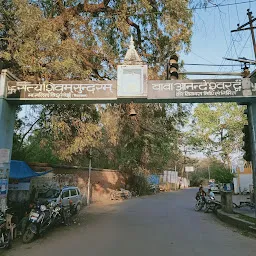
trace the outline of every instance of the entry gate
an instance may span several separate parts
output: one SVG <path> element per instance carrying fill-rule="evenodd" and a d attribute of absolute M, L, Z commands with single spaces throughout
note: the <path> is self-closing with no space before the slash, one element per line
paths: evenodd
<path fill-rule="evenodd" d="M 256 72 L 253 72 L 250 77 L 238 79 L 171 80 L 147 80 L 147 65 L 118 65 L 118 71 L 117 81 L 56 81 L 46 82 L 39 84 L 34 84 L 24 81 L 19 81 L 16 77 L 6 70 L 2 70 L 0 80 L 0 179 L 8 181 L 11 155 L 16 106 L 22 104 L 47 104 L 52 103 L 56 104 L 63 103 L 94 104 L 136 102 L 134 103 L 175 102 L 191 103 L 212 102 L 235 102 L 250 103 L 250 111 L 251 117 L 253 138 L 255 138 L 256 116 Z M 2 200 L 1 204 L 3 209 L 6 203 L 6 194 L 1 195 Z"/>

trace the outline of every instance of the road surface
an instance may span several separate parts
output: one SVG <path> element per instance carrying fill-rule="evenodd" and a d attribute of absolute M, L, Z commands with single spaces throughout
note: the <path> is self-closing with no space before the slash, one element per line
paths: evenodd
<path fill-rule="evenodd" d="M 148 256 L 165 255 L 178 256 L 182 255 L 197 256 L 212 256 L 221 255 L 244 256 L 255 255 L 256 251 L 256 243 L 255 239 L 241 235 L 240 232 L 224 225 L 211 214 L 206 214 L 202 212 L 197 212 L 193 211 L 195 190 L 190 189 L 177 192 L 159 194 L 154 196 L 139 198 L 107 206 L 91 206 L 84 218 L 84 214 L 82 212 L 79 222 L 69 227 L 60 227 L 46 235 L 46 236 L 28 245 L 16 244 L 13 249 L 4 254 L 10 256 L 43 256 L 47 255 L 60 256 L 79 256 L 83 255 L 94 256 Z"/>

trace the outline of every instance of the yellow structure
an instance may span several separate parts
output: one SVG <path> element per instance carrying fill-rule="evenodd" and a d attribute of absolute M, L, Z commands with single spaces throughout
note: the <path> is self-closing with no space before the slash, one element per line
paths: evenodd
<path fill-rule="evenodd" d="M 243 169 L 238 167 L 237 166 L 236 174 L 236 178 L 234 178 L 234 187 L 235 193 L 249 193 L 251 188 L 253 184 L 252 175 L 252 166 L 251 162 L 245 162 L 244 167 Z"/>

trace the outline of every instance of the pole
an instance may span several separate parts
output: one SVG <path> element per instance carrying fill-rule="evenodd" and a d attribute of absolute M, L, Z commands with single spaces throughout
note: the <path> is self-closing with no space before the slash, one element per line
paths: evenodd
<path fill-rule="evenodd" d="M 252 41 L 254 49 L 255 58 L 256 60 L 256 45 L 254 31 L 253 22 L 252 11 L 251 13 L 249 9 L 248 8 L 247 13 L 249 20 L 250 27 L 252 39 Z"/>
<path fill-rule="evenodd" d="M 175 192 L 177 189 L 177 167 L 175 163 Z"/>
<path fill-rule="evenodd" d="M 252 160 L 253 181 L 254 197 L 254 202 L 256 205 L 256 154 L 255 156 L 256 150 L 255 146 L 256 138 L 256 129 L 255 131 L 256 123 L 256 103 L 252 103 L 248 105 L 249 112 L 248 119 L 248 123 L 250 131 L 251 142 Z M 255 209 L 255 218 L 256 216 L 256 206 Z"/>
<path fill-rule="evenodd" d="M 253 181 L 254 197 L 254 204 L 256 205 L 256 154 L 256 150 L 255 146 L 256 140 L 256 115 L 255 117 L 256 111 L 256 105 L 254 102 L 248 105 L 249 114 L 248 119 L 248 123 L 250 131 L 251 142 L 252 160 Z M 252 16 L 252 11 L 251 13 L 249 9 L 247 11 L 247 15 L 248 15 L 251 33 L 253 46 L 254 47 L 255 61 L 256 59 L 256 45 L 254 32 L 253 23 L 254 20 Z M 255 218 L 256 216 L 256 206 L 255 208 Z"/>
<path fill-rule="evenodd" d="M 91 180 L 91 176 L 92 160 L 92 148 L 90 148 L 89 155 L 89 168 L 88 179 L 88 183 L 87 198 L 87 204 L 89 207 L 90 203 L 90 199 L 91 193 L 90 195 Z"/>
<path fill-rule="evenodd" d="M 246 23 L 240 26 L 239 25 L 238 23 L 238 28 L 235 30 L 230 31 L 233 32 L 238 32 L 242 30 L 250 30 L 251 32 L 252 41 L 254 50 L 255 58 L 256 60 L 256 45 L 254 31 L 255 27 L 253 27 L 253 22 L 256 21 L 256 17 L 255 19 L 252 15 L 252 12 L 250 12 L 250 9 L 247 9 L 247 13 L 249 21 Z M 245 27 L 249 25 L 249 28 L 245 28 Z"/>
<path fill-rule="evenodd" d="M 210 166 L 208 164 L 208 171 L 209 181 L 210 179 Z"/>

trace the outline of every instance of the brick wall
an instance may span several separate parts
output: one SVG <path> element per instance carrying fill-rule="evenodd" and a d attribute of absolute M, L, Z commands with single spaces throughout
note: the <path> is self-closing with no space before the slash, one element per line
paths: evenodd
<path fill-rule="evenodd" d="M 61 187 L 69 185 L 73 185 L 79 187 L 82 193 L 86 198 L 87 194 L 88 174 L 88 168 L 61 166 L 48 166 L 47 164 L 29 163 L 30 167 L 35 171 L 39 172 L 48 170 L 52 170 L 52 172 L 46 175 L 39 177 L 31 179 L 31 186 L 34 186 L 40 189 L 57 185 Z M 94 202 L 109 200 L 111 192 L 116 189 L 125 188 L 125 178 L 121 172 L 115 170 L 101 169 L 92 169 L 91 176 L 91 200 Z"/>

